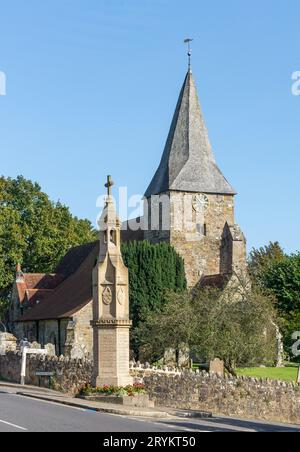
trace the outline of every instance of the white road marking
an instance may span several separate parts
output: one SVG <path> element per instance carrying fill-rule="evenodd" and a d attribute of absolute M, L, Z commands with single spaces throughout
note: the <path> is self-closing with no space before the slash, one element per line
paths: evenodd
<path fill-rule="evenodd" d="M 26 428 L 16 425 L 6 421 L 0 420 L 0 423 L 7 425 L 20 430 L 25 431 L 29 431 Z"/>

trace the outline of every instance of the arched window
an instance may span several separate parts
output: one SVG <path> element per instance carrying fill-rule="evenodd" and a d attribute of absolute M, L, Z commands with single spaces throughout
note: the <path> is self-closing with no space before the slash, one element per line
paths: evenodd
<path fill-rule="evenodd" d="M 115 244 L 116 244 L 116 232 L 114 229 L 110 231 L 110 241 Z"/>

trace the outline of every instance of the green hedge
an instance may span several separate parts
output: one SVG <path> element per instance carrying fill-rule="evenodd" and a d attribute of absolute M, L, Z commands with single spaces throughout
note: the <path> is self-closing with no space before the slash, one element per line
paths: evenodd
<path fill-rule="evenodd" d="M 122 251 L 124 262 L 129 270 L 130 294 L 130 312 L 134 328 L 147 316 L 149 312 L 160 311 L 164 302 L 164 294 L 168 291 L 173 291 L 178 292 L 186 289 L 187 285 L 185 276 L 184 261 L 170 245 L 166 243 L 162 243 L 154 245 L 146 241 L 141 242 L 131 242 L 122 244 Z"/>

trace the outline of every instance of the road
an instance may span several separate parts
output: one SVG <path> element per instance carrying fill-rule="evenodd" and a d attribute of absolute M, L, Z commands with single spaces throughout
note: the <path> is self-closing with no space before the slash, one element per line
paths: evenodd
<path fill-rule="evenodd" d="M 177 418 L 157 420 L 153 419 L 129 418 L 62 406 L 57 404 L 30 399 L 17 395 L 12 391 L 6 389 L 0 392 L 0 432 L 18 432 L 22 433 L 31 432 L 143 432 L 171 432 L 175 433 L 186 432 L 266 432 L 300 432 L 300 426 L 296 427 L 285 425 L 235 419 L 222 417 L 205 420 L 197 419 L 181 419 Z"/>

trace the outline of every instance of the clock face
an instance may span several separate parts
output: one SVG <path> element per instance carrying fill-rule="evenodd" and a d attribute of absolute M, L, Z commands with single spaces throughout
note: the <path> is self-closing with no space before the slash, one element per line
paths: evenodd
<path fill-rule="evenodd" d="M 195 195 L 194 199 L 193 200 L 193 207 L 196 212 L 202 212 L 206 211 L 209 205 L 209 200 L 207 196 L 203 194 L 199 195 Z"/>

